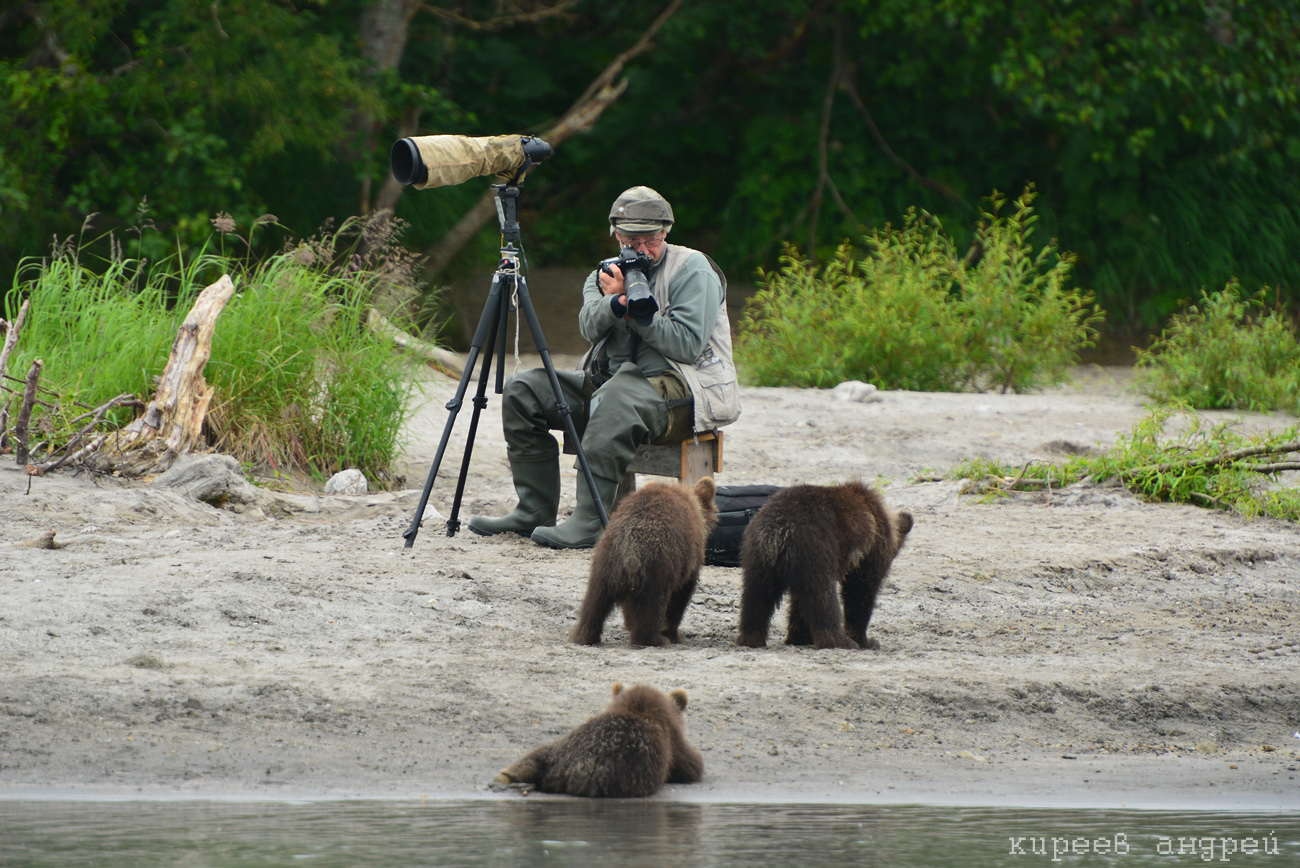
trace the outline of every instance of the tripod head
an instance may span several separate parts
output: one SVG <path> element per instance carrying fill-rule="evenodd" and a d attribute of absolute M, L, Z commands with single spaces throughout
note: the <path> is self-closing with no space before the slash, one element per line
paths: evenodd
<path fill-rule="evenodd" d="M 502 247 L 511 246 L 518 246 L 521 240 L 521 233 L 518 221 L 518 201 L 522 191 L 518 185 L 508 183 L 492 186 L 496 199 L 496 207 L 502 235 Z"/>

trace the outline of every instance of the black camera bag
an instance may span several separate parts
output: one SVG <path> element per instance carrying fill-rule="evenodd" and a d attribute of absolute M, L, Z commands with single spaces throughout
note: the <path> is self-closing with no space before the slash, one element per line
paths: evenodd
<path fill-rule="evenodd" d="M 715 501 L 718 512 L 718 522 L 711 532 L 706 543 L 706 565 L 736 567 L 740 565 L 740 554 L 744 531 L 751 519 L 776 491 L 780 490 L 781 486 L 769 485 L 741 485 L 737 486 L 718 486 Z"/>

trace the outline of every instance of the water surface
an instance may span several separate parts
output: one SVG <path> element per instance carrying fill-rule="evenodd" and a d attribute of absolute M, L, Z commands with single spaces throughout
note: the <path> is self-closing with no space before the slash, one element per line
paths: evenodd
<path fill-rule="evenodd" d="M 505 800 L 454 801 L 214 802 L 136 802 L 0 801 L 0 867 L 23 868 L 42 866 L 223 866 L 300 866 L 352 868 L 412 866 L 720 866 L 924 866 L 930 868 L 1055 864 L 1141 866 L 1221 864 L 1300 866 L 1300 814 L 1075 810 L 856 805 L 697 804 L 653 800 L 597 801 L 529 797 Z"/>

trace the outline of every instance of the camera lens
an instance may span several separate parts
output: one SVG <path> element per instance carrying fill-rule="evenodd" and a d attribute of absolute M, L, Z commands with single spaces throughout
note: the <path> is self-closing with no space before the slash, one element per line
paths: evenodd
<path fill-rule="evenodd" d="M 625 293 L 627 301 L 627 306 L 630 317 L 640 325 L 647 325 L 651 320 L 654 314 L 658 309 L 658 305 L 650 291 L 645 276 L 639 271 L 632 270 L 625 275 Z"/>
<path fill-rule="evenodd" d="M 428 179 L 427 169 L 421 157 L 417 146 L 412 138 L 403 138 L 395 142 L 390 152 L 390 163 L 393 175 L 398 182 L 404 185 L 425 183 Z"/>

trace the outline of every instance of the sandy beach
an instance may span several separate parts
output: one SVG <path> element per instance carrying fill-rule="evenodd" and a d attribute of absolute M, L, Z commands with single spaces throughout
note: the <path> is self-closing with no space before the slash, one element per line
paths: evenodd
<path fill-rule="evenodd" d="M 1300 530 L 1293 524 L 1140 500 L 1118 488 L 1079 487 L 981 502 L 944 474 L 962 460 L 981 456 L 1021 465 L 1111 444 L 1148 413 L 1119 368 L 1080 367 L 1071 385 L 1032 395 L 885 392 L 869 404 L 837 401 L 825 390 L 747 388 L 742 418 L 727 429 L 720 484 L 872 482 L 916 521 L 870 624 L 880 651 L 815 650 L 782 646 L 783 609 L 766 650 L 735 647 L 741 570 L 707 565 L 682 625 L 684 644 L 668 649 L 631 649 L 617 615 L 597 648 L 566 643 L 585 586 L 589 551 L 548 551 L 521 537 L 444 533 L 469 421 L 468 405 L 457 421 L 419 536 L 409 550 L 402 542 L 447 418 L 454 380 L 430 372 L 403 453 L 404 490 L 343 497 L 260 489 L 256 501 L 222 509 L 150 484 L 64 472 L 32 480 L 5 455 L 0 467 L 0 798 L 521 798 L 487 787 L 500 768 L 603 708 L 615 681 L 687 690 L 689 736 L 704 754 L 706 776 L 700 784 L 667 786 L 655 799 L 702 801 L 913 803 L 1300 810 Z M 499 401 L 491 400 L 476 437 L 460 519 L 508 510 L 514 501 L 499 425 Z M 1284 415 L 1210 414 L 1255 431 L 1295 425 Z M 562 514 L 572 503 L 576 474 L 565 460 Z M 51 530 L 59 549 L 24 546 Z"/>

